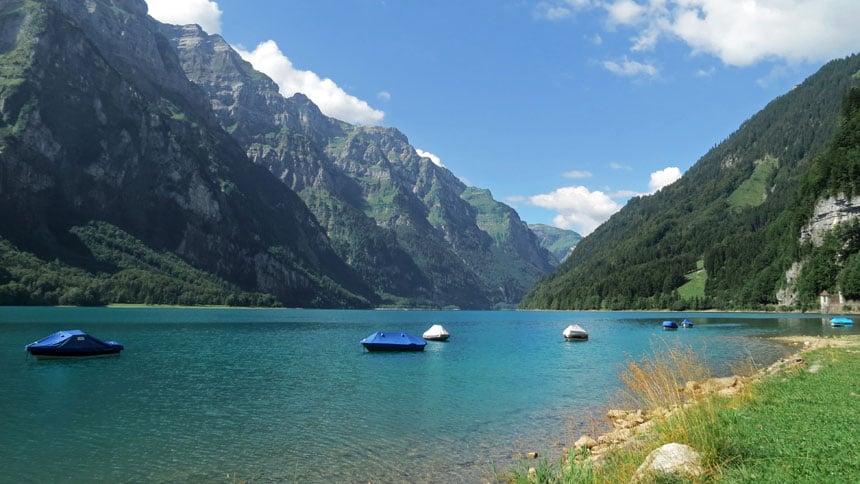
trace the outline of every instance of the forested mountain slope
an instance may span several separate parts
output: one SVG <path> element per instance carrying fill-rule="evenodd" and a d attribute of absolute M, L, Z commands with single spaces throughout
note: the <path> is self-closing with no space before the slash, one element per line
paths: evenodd
<path fill-rule="evenodd" d="M 824 290 L 835 296 L 840 293 L 850 301 L 860 301 L 860 87 L 854 87 L 844 99 L 839 128 L 829 147 L 814 160 L 804 176 L 795 206 L 786 216 L 791 225 L 787 232 L 793 235 L 795 250 L 798 256 L 787 273 L 785 288 L 779 295 L 784 304 L 796 304 L 802 307 L 813 307 L 818 304 L 817 297 Z"/>
<path fill-rule="evenodd" d="M 760 308 L 780 304 L 777 294 L 787 289 L 786 273 L 798 259 L 798 233 L 792 233 L 791 215 L 799 202 L 800 186 L 812 163 L 834 138 L 844 95 L 860 81 L 860 56 L 855 55 L 828 63 L 793 90 L 776 99 L 698 161 L 681 179 L 651 196 L 635 198 L 580 243 L 560 268 L 537 283 L 520 305 L 526 308 L 578 309 L 711 308 Z M 690 274 L 697 270 L 697 264 L 703 267 L 707 278 L 703 293 L 681 295 Z M 818 296 L 803 293 L 798 302 Z"/>

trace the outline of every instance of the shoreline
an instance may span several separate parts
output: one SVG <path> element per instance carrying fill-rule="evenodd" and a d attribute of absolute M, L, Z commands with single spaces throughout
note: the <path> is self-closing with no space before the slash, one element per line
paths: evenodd
<path fill-rule="evenodd" d="M 716 396 L 732 397 L 748 390 L 748 386 L 754 385 L 763 380 L 797 368 L 805 368 L 807 364 L 804 354 L 818 349 L 857 346 L 859 335 L 841 335 L 837 336 L 777 336 L 766 338 L 796 347 L 786 355 L 766 367 L 757 369 L 747 376 L 734 374 L 726 377 L 713 377 L 700 381 L 686 381 L 683 388 L 678 388 L 678 392 L 685 396 L 682 406 L 662 407 L 646 410 L 641 408 L 629 409 L 610 408 L 604 412 L 604 423 L 608 422 L 612 429 L 593 437 L 585 433 L 569 448 L 563 447 L 561 466 L 569 466 L 569 459 L 573 456 L 579 464 L 590 460 L 592 466 L 599 467 L 605 463 L 609 455 L 615 452 L 632 451 L 637 445 L 646 442 L 652 429 L 657 422 L 664 420 L 709 398 Z M 533 476 L 536 471 L 534 467 L 528 467 L 528 474 Z M 816 371 L 814 367 L 810 367 L 807 371 Z"/>

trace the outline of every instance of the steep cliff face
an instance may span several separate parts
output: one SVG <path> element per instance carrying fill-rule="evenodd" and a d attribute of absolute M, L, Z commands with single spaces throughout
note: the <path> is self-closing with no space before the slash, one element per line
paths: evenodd
<path fill-rule="evenodd" d="M 296 194 L 246 158 L 244 149 L 221 128 L 211 111 L 208 96 L 186 78 L 174 48 L 159 31 L 160 25 L 147 16 L 144 0 L 16 0 L 5 2 L 0 10 L 2 68 L 0 82 L 0 203 L 1 235 L 38 254 L 50 257 L 87 259 L 87 255 L 68 230 L 94 219 L 109 222 L 157 249 L 171 251 L 200 268 L 216 274 L 244 288 L 275 294 L 285 305 L 320 306 L 366 305 L 373 295 L 350 268 L 332 251 L 327 237 Z"/>
<path fill-rule="evenodd" d="M 176 47 L 187 76 L 208 94 L 212 107 L 222 126 L 245 148 L 248 156 L 298 192 L 325 228 L 336 250 L 389 304 L 477 307 L 516 303 L 529 286 L 552 268 L 551 258 L 513 210 L 465 186 L 452 173 L 419 156 L 403 134 L 393 128 L 353 126 L 325 116 L 308 98 L 300 94 L 284 99 L 272 81 L 249 66 L 220 36 L 210 36 L 195 26 L 163 26 L 164 31 Z"/>
<path fill-rule="evenodd" d="M 849 197 L 843 193 L 836 196 L 831 196 L 821 200 L 817 204 L 808 225 L 801 230 L 800 237 L 800 243 L 809 241 L 816 246 L 820 246 L 826 235 L 832 231 L 837 225 L 855 220 L 860 220 L 860 196 Z"/>

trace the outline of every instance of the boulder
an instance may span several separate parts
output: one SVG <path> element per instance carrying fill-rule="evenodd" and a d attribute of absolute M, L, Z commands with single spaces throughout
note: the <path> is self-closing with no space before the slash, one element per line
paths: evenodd
<path fill-rule="evenodd" d="M 574 444 L 574 448 L 578 450 L 583 448 L 590 449 L 599 444 L 598 442 L 589 436 L 583 434 Z"/>
<path fill-rule="evenodd" d="M 683 444 L 675 443 L 668 443 L 651 452 L 637 470 L 630 483 L 647 482 L 649 477 L 661 476 L 690 477 L 700 477 L 704 472 L 701 462 L 701 455 L 691 447 Z"/>

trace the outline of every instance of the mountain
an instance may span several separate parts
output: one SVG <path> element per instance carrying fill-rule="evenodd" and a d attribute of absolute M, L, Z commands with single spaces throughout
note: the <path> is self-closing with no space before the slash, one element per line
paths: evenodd
<path fill-rule="evenodd" d="M 253 69 L 218 36 L 210 36 L 195 26 L 167 26 L 148 17 L 144 0 L 11 0 L 0 3 L 0 262 L 0 304 L 97 304 L 127 302 L 355 307 L 386 306 L 483 308 L 514 306 L 536 280 L 552 269 L 554 260 L 512 208 L 495 201 L 488 191 L 465 186 L 453 173 L 419 156 L 403 134 L 392 128 L 354 126 L 326 116 L 303 94 L 284 99 L 271 79 Z"/>
<path fill-rule="evenodd" d="M 560 263 L 564 261 L 569 255 L 582 238 L 580 234 L 571 230 L 562 229 L 542 224 L 529 224 L 529 227 L 532 231 L 537 236 L 541 246 L 550 251 Z"/>
<path fill-rule="evenodd" d="M 826 265 L 809 259 L 820 250 L 803 235 L 818 219 L 831 221 L 848 219 L 860 206 L 851 183 L 839 190 L 810 182 L 808 177 L 827 172 L 840 179 L 858 180 L 857 167 L 843 157 L 832 163 L 821 159 L 827 152 L 847 150 L 836 147 L 855 132 L 843 106 L 843 97 L 860 82 L 860 56 L 855 55 L 829 62 L 789 92 L 771 102 L 724 141 L 706 153 L 681 179 L 651 196 L 635 198 L 577 245 L 572 254 L 556 271 L 536 284 L 520 305 L 525 308 L 580 309 L 637 309 L 656 308 L 681 309 L 754 309 L 780 307 L 812 308 L 821 289 L 837 287 L 837 272 L 818 274 L 809 285 L 798 275 Z M 850 250 L 837 255 L 851 256 Z"/>
<path fill-rule="evenodd" d="M 27 302 L 56 305 L 59 293 L 90 293 L 94 302 L 139 302 L 141 281 L 147 282 L 153 302 L 165 302 L 153 280 L 170 281 L 193 293 L 197 285 L 181 281 L 179 274 L 211 274 L 214 285 L 249 300 L 266 293 L 288 306 L 368 307 L 377 299 L 372 290 L 335 252 L 325 231 L 295 192 L 248 159 L 243 146 L 223 130 L 213 114 L 206 93 L 186 78 L 175 50 L 149 16 L 144 0 L 7 0 L 0 4 L 0 234 L 7 259 L 25 262 L 5 267 L 0 279 L 7 295 L 30 291 Z M 41 281 L 41 267 L 88 274 L 80 279 L 87 287 L 63 287 L 64 281 Z M 159 254 L 170 262 L 132 266 L 124 262 L 128 254 Z M 123 300 L 117 286 L 105 287 L 106 281 L 128 285 L 128 300 Z M 188 292 L 183 301 L 198 303 L 209 300 Z M 114 244 L 116 251 L 95 249 Z"/>
<path fill-rule="evenodd" d="M 494 200 L 488 191 L 465 186 L 452 172 L 418 155 L 404 134 L 392 128 L 356 126 L 327 117 L 306 96 L 299 94 L 284 99 L 275 83 L 243 60 L 219 35 L 209 35 L 197 26 L 164 26 L 163 31 L 175 46 L 186 75 L 208 95 L 214 113 L 223 128 L 232 135 L 256 164 L 263 166 L 300 195 L 330 237 L 334 250 L 371 286 L 385 305 L 478 308 L 514 306 L 530 286 L 553 268 L 553 259 L 513 209 Z"/>

